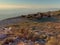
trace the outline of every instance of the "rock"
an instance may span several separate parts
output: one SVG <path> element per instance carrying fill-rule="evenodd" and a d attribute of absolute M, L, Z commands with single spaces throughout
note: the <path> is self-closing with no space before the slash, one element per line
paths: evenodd
<path fill-rule="evenodd" d="M 16 45 L 25 45 L 25 44 L 22 40 L 21 42 Z"/>
<path fill-rule="evenodd" d="M 3 39 L 7 37 L 7 34 L 0 34 L 0 39 Z"/>
<path fill-rule="evenodd" d="M 58 45 L 57 40 L 55 37 L 51 37 L 49 41 L 48 42 L 47 41 L 45 45 Z"/>

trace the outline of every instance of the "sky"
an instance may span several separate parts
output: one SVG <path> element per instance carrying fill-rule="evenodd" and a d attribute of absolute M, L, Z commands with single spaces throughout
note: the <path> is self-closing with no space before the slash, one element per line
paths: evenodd
<path fill-rule="evenodd" d="M 60 8 L 60 0 L 0 0 L 0 9 L 9 9 L 22 8 L 30 8 L 34 9 L 35 7 L 35 9 L 42 8 Z"/>

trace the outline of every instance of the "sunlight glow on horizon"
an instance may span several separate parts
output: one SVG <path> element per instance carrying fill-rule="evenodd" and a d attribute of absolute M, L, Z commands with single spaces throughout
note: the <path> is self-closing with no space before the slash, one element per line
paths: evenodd
<path fill-rule="evenodd" d="M 0 9 L 13 9 L 17 8 L 17 9 L 21 8 L 25 8 L 32 9 L 30 8 L 34 9 L 45 8 L 57 8 L 56 5 L 21 5 L 9 4 L 0 4 Z M 60 8 L 60 6 L 58 4 L 57 6 Z"/>
<path fill-rule="evenodd" d="M 4 4 L 0 4 L 0 9 L 8 9 L 19 8 L 29 8 L 27 6 L 19 5 L 14 5 Z"/>

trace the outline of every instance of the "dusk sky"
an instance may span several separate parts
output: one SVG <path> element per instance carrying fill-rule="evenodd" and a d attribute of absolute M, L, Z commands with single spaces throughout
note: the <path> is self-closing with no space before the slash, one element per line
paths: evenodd
<path fill-rule="evenodd" d="M 15 8 L 60 8 L 60 0 L 0 0 L 0 9 L 4 9 Z"/>

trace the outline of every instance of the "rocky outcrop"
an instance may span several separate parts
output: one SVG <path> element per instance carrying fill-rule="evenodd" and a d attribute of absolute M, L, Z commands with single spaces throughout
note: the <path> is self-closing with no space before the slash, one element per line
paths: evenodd
<path fill-rule="evenodd" d="M 23 15 L 20 17 L 31 19 L 40 19 L 44 17 L 49 17 L 56 16 L 60 15 L 60 11 L 47 11 L 49 12 L 45 12 L 41 13 L 39 12 L 35 14 L 33 14 Z"/>

